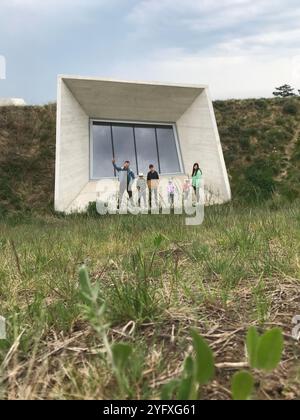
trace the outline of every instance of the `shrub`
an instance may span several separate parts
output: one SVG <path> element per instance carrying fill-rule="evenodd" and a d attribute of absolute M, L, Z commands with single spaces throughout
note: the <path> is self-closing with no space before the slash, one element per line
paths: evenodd
<path fill-rule="evenodd" d="M 97 207 L 96 202 L 90 202 L 89 204 L 86 212 L 88 216 L 92 217 L 96 217 L 100 215 L 98 214 L 97 210 Z"/>
<path fill-rule="evenodd" d="M 253 188 L 253 189 L 260 198 L 269 198 L 273 193 L 276 187 L 276 183 L 273 177 L 275 174 L 275 168 L 270 164 L 271 162 L 263 160 L 259 160 L 254 164 L 249 167 L 245 170 L 245 179 L 248 183 L 249 189 Z"/>
<path fill-rule="evenodd" d="M 261 98 L 263 99 L 258 99 L 254 101 L 254 105 L 256 109 L 260 110 L 264 110 L 268 108 L 268 104 L 266 100 L 267 99 Z"/>
<path fill-rule="evenodd" d="M 286 114 L 293 115 L 297 115 L 298 113 L 298 105 L 294 102 L 288 102 L 283 105 L 283 113 Z"/>
<path fill-rule="evenodd" d="M 281 143 L 287 140 L 291 137 L 289 133 L 285 130 L 283 128 L 279 128 L 275 127 L 268 130 L 265 134 L 265 138 L 268 143 L 272 144 Z"/>

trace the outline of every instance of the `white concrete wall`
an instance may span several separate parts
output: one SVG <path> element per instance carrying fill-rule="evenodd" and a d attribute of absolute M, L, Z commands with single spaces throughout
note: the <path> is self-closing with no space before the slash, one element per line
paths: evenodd
<path fill-rule="evenodd" d="M 90 181 L 90 163 L 89 118 L 105 119 L 105 105 L 108 101 L 110 105 L 111 118 L 115 120 L 122 120 L 118 92 L 123 101 L 125 82 L 113 84 L 92 79 L 84 81 L 84 86 L 81 81 L 71 78 L 72 86 L 65 77 L 60 77 L 58 82 L 56 167 L 55 210 L 68 212 L 84 210 L 90 201 L 95 201 L 100 192 L 96 190 L 97 183 Z M 139 121 L 142 98 L 140 93 L 144 91 L 145 110 L 143 110 L 143 121 L 159 122 L 159 115 L 155 106 L 163 92 L 167 92 L 164 106 L 169 108 L 166 113 L 170 119 L 166 123 L 176 123 L 185 175 L 191 175 L 193 164 L 198 161 L 203 171 L 206 188 L 213 193 L 213 197 L 207 196 L 208 202 L 222 203 L 231 199 L 230 187 L 214 112 L 208 89 L 204 86 L 194 87 L 187 87 L 169 86 L 166 91 L 166 86 L 155 85 L 146 89 L 140 84 L 129 83 L 126 87 L 126 94 L 130 96 L 130 120 Z M 90 94 L 92 98 L 93 109 L 89 113 L 88 100 Z M 139 102 L 135 104 L 135 95 L 138 90 Z M 103 86 L 109 90 L 103 95 Z M 110 103 L 114 100 L 114 107 Z"/>
<path fill-rule="evenodd" d="M 185 170 L 185 172 L 191 176 L 194 163 L 199 163 L 204 175 L 205 187 L 214 194 L 210 199 L 214 202 L 223 202 L 231 199 L 231 194 L 229 182 L 216 122 L 213 108 L 208 89 L 205 89 L 194 102 L 186 111 L 176 123 Z"/>
<path fill-rule="evenodd" d="M 58 88 L 57 131 L 56 154 L 55 206 L 55 211 L 65 211 L 80 192 L 85 187 L 89 180 L 89 118 L 63 81 L 59 79 Z"/>

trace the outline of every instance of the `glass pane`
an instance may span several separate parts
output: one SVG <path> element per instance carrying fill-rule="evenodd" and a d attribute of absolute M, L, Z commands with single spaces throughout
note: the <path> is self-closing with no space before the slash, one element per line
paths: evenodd
<path fill-rule="evenodd" d="M 135 153 L 134 140 L 133 127 L 122 125 L 113 125 L 113 140 L 114 148 L 116 163 L 118 166 L 122 166 L 125 161 L 129 160 L 131 168 L 136 175 L 137 170 L 136 165 L 136 158 Z"/>
<path fill-rule="evenodd" d="M 178 155 L 175 139 L 173 128 L 169 127 L 162 127 L 157 129 L 158 147 L 159 153 L 161 173 L 164 174 L 168 174 L 177 173 L 181 172 Z"/>
<path fill-rule="evenodd" d="M 136 127 L 135 130 L 136 143 L 138 164 L 138 168 L 139 172 L 144 172 L 142 173 L 147 174 L 149 170 L 149 165 L 152 164 L 154 165 L 157 171 L 159 171 L 158 165 L 157 148 L 156 141 L 155 128 L 151 127 L 145 127 Z"/>
<path fill-rule="evenodd" d="M 111 134 L 111 130 L 110 125 L 104 124 L 93 124 L 93 165 L 92 178 L 98 179 L 104 177 L 114 177 L 114 172 L 112 164 L 112 153 Z"/>

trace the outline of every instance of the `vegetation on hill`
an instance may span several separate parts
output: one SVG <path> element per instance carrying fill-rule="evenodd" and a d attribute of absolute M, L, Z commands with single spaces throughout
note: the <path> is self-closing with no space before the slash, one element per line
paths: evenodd
<path fill-rule="evenodd" d="M 56 111 L 56 105 L 49 105 L 41 107 L 8 107 L 0 108 L 0 215 L 9 211 L 27 211 L 36 210 L 40 212 L 50 212 L 53 207 L 54 181 L 55 151 Z"/>
<path fill-rule="evenodd" d="M 225 158 L 229 173 L 234 199 L 247 201 L 254 200 L 260 202 L 275 195 L 280 196 L 284 199 L 293 200 L 300 196 L 300 100 L 299 97 L 284 99 L 259 99 L 220 101 L 215 101 L 215 109 Z"/>
<path fill-rule="evenodd" d="M 300 97 L 285 98 L 215 101 L 215 108 L 223 149 L 232 187 L 234 200 L 265 200 L 276 194 L 284 199 L 293 200 L 300 196 Z M 0 109 L 0 215 L 10 210 L 47 212 L 52 211 L 54 186 L 56 108 L 54 104 L 41 107 L 27 107 L 21 108 L 9 107 Z"/>

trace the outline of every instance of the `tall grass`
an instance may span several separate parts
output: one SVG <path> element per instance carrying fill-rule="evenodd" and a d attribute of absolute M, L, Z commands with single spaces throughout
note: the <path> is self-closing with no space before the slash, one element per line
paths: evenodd
<path fill-rule="evenodd" d="M 102 340 L 93 333 L 82 312 L 77 270 L 84 264 L 89 268 L 92 284 L 99 286 L 99 298 L 106 306 L 106 320 L 110 326 L 107 333 L 110 341 L 115 344 L 120 340 L 130 343 L 134 347 L 133 361 L 127 367 L 129 398 L 154 398 L 160 395 L 162 385 L 178 375 L 178 371 L 189 349 L 189 329 L 193 326 L 206 335 L 217 354 L 217 361 L 239 362 L 243 357 L 243 344 L 235 331 L 244 331 L 250 325 L 282 324 L 286 334 L 290 334 L 290 320 L 297 310 L 295 295 L 299 282 L 300 227 L 299 204 L 278 208 L 268 204 L 257 208 L 227 206 L 208 208 L 203 226 L 187 228 L 182 217 L 168 216 L 141 217 L 127 216 L 89 217 L 83 216 L 16 219 L 2 219 L 0 226 L 0 313 L 8 322 L 8 338 L 0 342 L 0 387 L 3 398 L 124 398 L 124 391 L 115 386 L 115 379 L 107 363 Z M 221 371 L 217 376 L 221 390 L 229 386 L 226 378 Z M 296 369 L 298 353 L 296 349 L 287 358 Z M 280 378 L 289 391 L 291 379 Z"/>

